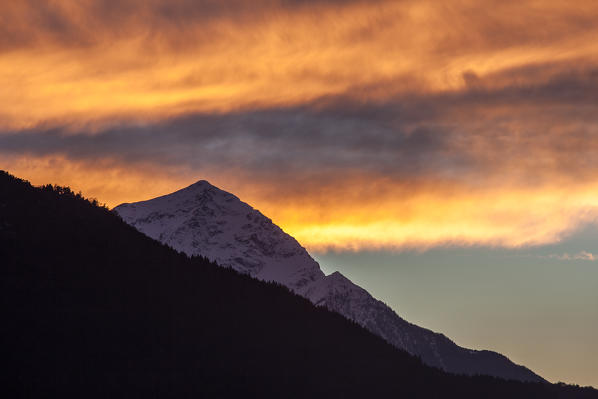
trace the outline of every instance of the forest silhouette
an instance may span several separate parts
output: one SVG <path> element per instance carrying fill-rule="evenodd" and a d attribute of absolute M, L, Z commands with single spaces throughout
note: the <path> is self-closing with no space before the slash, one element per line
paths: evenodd
<path fill-rule="evenodd" d="M 147 397 L 229 397 L 300 398 L 310 397 L 363 398 L 400 397 L 419 398 L 598 398 L 598 390 L 562 384 L 530 383 L 503 380 L 485 376 L 455 376 L 424 365 L 418 358 L 398 349 L 336 313 L 315 306 L 280 285 L 258 281 L 199 257 L 190 258 L 140 233 L 109 210 L 63 186 L 36 186 L 0 171 L 0 241 L 3 354 L 4 371 L 0 376 L 3 397 Z"/>

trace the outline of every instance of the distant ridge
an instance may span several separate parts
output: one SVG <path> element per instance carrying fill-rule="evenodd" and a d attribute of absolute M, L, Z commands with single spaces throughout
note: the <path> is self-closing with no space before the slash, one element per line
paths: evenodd
<path fill-rule="evenodd" d="M 235 196 L 216 187 L 204 180 L 200 181 L 168 195 L 145 201 L 120 205 L 113 209 L 128 223 L 147 235 L 189 255 L 201 255 L 220 264 L 262 280 L 280 283 L 319 306 L 324 306 L 356 322 L 393 345 L 421 358 L 427 364 L 454 373 L 472 375 L 481 374 L 522 381 L 546 382 L 543 378 L 523 366 L 517 365 L 501 354 L 490 351 L 478 351 L 460 347 L 445 336 L 407 322 L 400 317 L 390 308 L 338 272 L 325 276 L 318 264 L 294 238 L 285 233 L 268 218 Z"/>

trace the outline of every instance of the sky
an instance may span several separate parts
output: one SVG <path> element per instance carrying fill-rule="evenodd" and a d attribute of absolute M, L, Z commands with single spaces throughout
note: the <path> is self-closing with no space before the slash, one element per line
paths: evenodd
<path fill-rule="evenodd" d="M 110 206 L 156 197 L 204 178 L 258 208 L 315 254 L 326 270 L 342 270 L 411 321 L 445 332 L 460 345 L 497 349 L 550 379 L 598 386 L 598 355 L 588 360 L 598 334 L 598 249 L 594 240 L 598 209 L 598 14 L 596 1 L 536 1 L 234 0 L 105 0 L 57 1 L 25 0 L 0 3 L 0 167 L 33 183 L 67 185 Z M 495 284 L 484 302 L 477 288 Z M 462 309 L 457 317 L 449 317 L 442 306 Z"/>

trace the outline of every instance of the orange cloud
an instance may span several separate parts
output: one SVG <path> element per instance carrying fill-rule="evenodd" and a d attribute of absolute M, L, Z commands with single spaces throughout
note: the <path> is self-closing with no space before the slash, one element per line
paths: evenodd
<path fill-rule="evenodd" d="M 241 171 L 205 170 L 203 176 L 192 176 L 189 171 L 183 172 L 161 170 L 158 166 L 130 169 L 125 166 L 107 162 L 96 164 L 79 163 L 56 157 L 48 158 L 21 159 L 12 163 L 11 173 L 31 179 L 34 184 L 53 182 L 71 187 L 112 206 L 125 202 L 139 201 L 172 192 L 189 184 L 199 177 L 211 176 L 212 183 L 233 193 L 260 210 L 309 249 L 321 251 L 336 249 L 340 250 L 427 248 L 440 245 L 479 245 L 513 247 L 544 244 L 557 242 L 582 225 L 595 222 L 598 217 L 598 181 L 592 184 L 545 185 L 525 188 L 497 182 L 495 187 L 469 187 L 456 182 L 438 181 L 399 182 L 362 176 L 343 180 L 341 184 L 303 186 L 302 194 L 278 192 L 272 182 L 251 180 Z"/>
<path fill-rule="evenodd" d="M 9 2 L 0 6 L 5 35 L 0 56 L 0 122 L 4 127 L 20 128 L 50 121 L 85 122 L 117 118 L 152 120 L 193 111 L 224 112 L 237 109 L 300 104 L 320 97 L 385 82 L 384 93 L 398 93 L 415 89 L 435 92 L 459 89 L 465 86 L 464 73 L 483 75 L 528 64 L 585 59 L 595 62 L 598 7 L 591 1 L 567 5 L 561 2 L 454 2 L 443 4 L 434 1 L 376 2 L 315 2 L 309 7 L 281 1 L 255 1 L 250 8 L 244 1 L 220 2 L 158 1 L 138 2 L 127 0 L 118 5 L 100 0 L 88 0 L 83 2 Z"/>
<path fill-rule="evenodd" d="M 30 157 L 13 157 L 1 156 L 0 161 L 0 169 L 6 170 L 14 175 L 28 180 L 35 185 L 54 184 L 71 187 L 75 192 L 80 191 L 87 197 L 97 199 L 102 204 L 113 207 L 126 200 L 135 201 L 157 196 L 174 191 L 188 182 L 183 179 L 178 180 L 174 176 L 164 173 L 160 168 L 149 165 L 132 169 L 124 165 L 120 165 L 110 160 L 106 160 L 95 162 L 81 162 L 71 161 L 62 156 Z"/>
<path fill-rule="evenodd" d="M 278 1 L 98 0 L 46 2 L 32 0 L 0 3 L 0 167 L 38 184 L 53 183 L 69 185 L 112 206 L 165 194 L 203 177 L 232 192 L 263 211 L 310 248 L 400 248 L 450 244 L 518 246 L 554 242 L 581 224 L 595 220 L 598 163 L 594 162 L 597 139 L 598 6 L 592 0 L 567 4 L 561 1 L 452 1 Z"/>

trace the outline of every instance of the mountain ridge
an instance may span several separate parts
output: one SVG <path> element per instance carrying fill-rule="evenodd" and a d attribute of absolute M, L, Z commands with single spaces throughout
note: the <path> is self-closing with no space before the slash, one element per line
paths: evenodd
<path fill-rule="evenodd" d="M 229 398 L 249 397 L 272 398 L 360 398 L 369 397 L 450 398 L 505 398 L 588 399 L 598 397 L 597 390 L 562 384 L 527 383 L 482 376 L 455 376 L 430 367 L 337 313 L 318 307 L 279 284 L 266 283 L 215 264 L 202 257 L 189 257 L 141 233 L 108 210 L 65 187 L 49 186 L 35 187 L 0 170 L 0 296 L 2 348 L 0 382 L 1 397 L 54 398 Z"/>
<path fill-rule="evenodd" d="M 269 218 L 234 195 L 211 185 L 207 180 L 200 180 L 195 183 L 169 194 L 145 201 L 121 204 L 113 209 L 125 221 L 147 235 L 189 255 L 201 255 L 220 264 L 262 280 L 280 283 L 318 306 L 324 306 L 356 322 L 393 345 L 421 358 L 427 364 L 450 372 L 469 375 L 482 374 L 525 381 L 546 381 L 526 367 L 514 364 L 504 355 L 491 351 L 462 348 L 443 335 L 405 321 L 392 309 L 338 272 L 326 276 L 321 270 L 319 265 L 297 241 L 272 222 Z"/>

